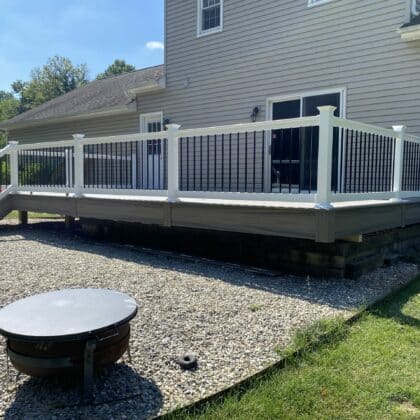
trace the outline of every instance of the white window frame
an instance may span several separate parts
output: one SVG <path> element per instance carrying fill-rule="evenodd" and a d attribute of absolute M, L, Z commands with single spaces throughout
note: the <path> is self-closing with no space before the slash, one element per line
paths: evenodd
<path fill-rule="evenodd" d="M 202 30 L 202 22 L 203 0 L 197 0 L 197 37 L 201 37 L 212 34 L 219 33 L 223 31 L 224 19 L 224 0 L 220 0 L 220 25 L 217 27 L 206 30 Z"/>
<path fill-rule="evenodd" d="M 322 5 L 328 3 L 332 2 L 334 0 L 308 0 L 308 7 L 313 7 Z"/>
<path fill-rule="evenodd" d="M 336 87 L 327 89 L 311 91 L 306 91 L 294 94 L 269 97 L 266 100 L 266 121 L 273 121 L 273 103 L 284 102 L 295 100 L 300 100 L 300 118 L 302 118 L 303 108 L 303 98 L 308 97 L 323 95 L 338 93 L 340 94 L 340 118 L 346 118 L 347 108 L 347 89 L 342 87 Z M 265 151 L 264 155 L 265 163 L 265 183 L 264 187 L 265 191 L 269 191 L 271 187 L 271 156 L 270 152 L 271 148 L 271 130 L 268 134 L 269 141 L 265 141 Z"/>
<path fill-rule="evenodd" d="M 148 131 L 148 124 L 151 122 L 160 122 L 162 131 L 163 131 L 164 127 L 163 126 L 163 112 L 159 111 L 160 112 L 156 112 L 140 114 L 140 133 L 147 133 Z"/>

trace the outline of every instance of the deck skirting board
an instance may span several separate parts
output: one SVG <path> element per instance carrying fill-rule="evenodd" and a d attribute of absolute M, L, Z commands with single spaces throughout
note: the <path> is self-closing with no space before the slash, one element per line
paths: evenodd
<path fill-rule="evenodd" d="M 125 200 L 85 197 L 67 197 L 40 195 L 26 195 L 16 194 L 2 201 L 2 211 L 7 213 L 11 210 L 29 211 L 55 213 L 78 218 L 85 218 L 171 227 L 231 232 L 312 240 L 321 243 L 332 243 L 338 239 L 407 226 L 420 223 L 420 199 L 414 199 L 395 203 L 387 202 L 377 204 L 327 209 L 280 207 L 228 205 L 190 203 L 170 203 L 165 201 L 147 200 Z"/>

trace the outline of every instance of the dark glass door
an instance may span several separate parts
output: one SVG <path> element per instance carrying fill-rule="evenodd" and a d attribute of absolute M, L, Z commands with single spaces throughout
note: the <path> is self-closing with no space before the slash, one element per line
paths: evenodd
<path fill-rule="evenodd" d="M 315 192 L 317 183 L 317 172 L 318 150 L 319 131 L 318 127 L 272 130 L 271 158 L 272 160 L 271 171 L 272 192 Z M 335 115 L 339 117 L 341 113 L 340 104 L 340 93 L 304 97 L 300 99 L 273 103 L 272 115 L 274 120 L 314 116 L 319 114 L 318 106 L 331 105 L 336 107 Z M 334 142 L 335 148 L 338 143 L 338 135 Z M 338 182 L 333 178 L 333 184 Z M 338 154 L 335 149 L 334 156 Z"/>
<path fill-rule="evenodd" d="M 271 148 L 272 168 L 271 174 L 272 180 L 272 192 L 283 192 L 297 188 L 299 184 L 300 153 L 299 136 L 296 130 L 281 130 L 272 130 L 272 144 Z M 293 100 L 291 101 L 279 102 L 273 104 L 273 120 L 277 120 L 295 118 L 299 118 L 301 114 L 301 100 Z"/>

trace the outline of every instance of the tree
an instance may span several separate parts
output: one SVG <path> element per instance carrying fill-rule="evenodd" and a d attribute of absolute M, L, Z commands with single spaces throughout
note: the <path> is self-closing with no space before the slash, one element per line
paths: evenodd
<path fill-rule="evenodd" d="M 17 115 L 19 111 L 19 100 L 10 92 L 0 91 L 0 122 L 11 118 Z"/>
<path fill-rule="evenodd" d="M 56 56 L 49 59 L 43 67 L 33 69 L 31 73 L 31 80 L 28 82 L 17 81 L 12 84 L 13 91 L 20 97 L 20 106 L 19 113 L 33 108 L 45 102 L 79 87 L 88 82 L 88 72 L 85 64 L 75 66 L 68 58 Z"/>
<path fill-rule="evenodd" d="M 117 75 L 124 73 L 131 72 L 137 69 L 132 65 L 128 64 L 123 60 L 116 59 L 103 73 L 98 74 L 97 78 L 98 80 Z"/>
<path fill-rule="evenodd" d="M 7 120 L 15 116 L 19 113 L 20 103 L 18 99 L 12 94 L 14 93 L 7 92 L 0 90 L 0 121 Z M 0 149 L 5 146 L 6 139 L 4 133 L 0 131 Z"/>

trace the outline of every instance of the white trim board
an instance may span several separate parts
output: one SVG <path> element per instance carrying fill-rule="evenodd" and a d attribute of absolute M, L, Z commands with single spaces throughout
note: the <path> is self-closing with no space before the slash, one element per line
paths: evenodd
<path fill-rule="evenodd" d="M 283 102 L 291 100 L 301 100 L 305 97 L 309 97 L 329 94 L 340 93 L 340 105 L 341 107 L 340 118 L 346 118 L 347 108 L 347 88 L 343 87 L 336 87 L 332 88 L 310 91 L 305 91 L 293 94 L 289 94 L 269 97 L 267 97 L 266 102 L 266 121 L 272 121 L 272 104 L 279 102 Z M 301 104 L 301 115 L 302 113 L 302 102 Z"/>
<path fill-rule="evenodd" d="M 222 32 L 224 28 L 224 0 L 220 0 L 220 25 L 217 27 L 206 30 L 202 30 L 202 18 L 203 0 L 197 0 L 197 38 L 203 37 L 209 35 Z"/>
<path fill-rule="evenodd" d="M 150 122 L 160 122 L 161 124 L 161 130 L 163 130 L 163 112 L 161 111 L 156 111 L 158 112 L 144 113 L 140 114 L 140 122 L 139 120 L 140 128 L 140 133 L 148 133 L 147 124 Z"/>

